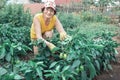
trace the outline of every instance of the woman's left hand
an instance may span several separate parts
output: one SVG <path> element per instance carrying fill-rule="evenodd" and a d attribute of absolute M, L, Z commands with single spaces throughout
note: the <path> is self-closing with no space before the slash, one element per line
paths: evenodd
<path fill-rule="evenodd" d="M 66 32 L 61 32 L 60 35 L 60 40 L 64 40 L 67 36 Z"/>

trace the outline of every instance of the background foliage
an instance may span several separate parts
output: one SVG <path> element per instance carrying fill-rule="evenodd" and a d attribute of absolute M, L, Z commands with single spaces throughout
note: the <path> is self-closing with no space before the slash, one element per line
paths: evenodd
<path fill-rule="evenodd" d="M 0 13 L 0 32 L 1 30 L 0 35 L 1 36 L 0 41 L 0 77 L 1 80 L 11 80 L 15 79 L 22 80 L 24 79 L 29 80 L 42 80 L 46 79 L 55 80 L 90 80 L 94 79 L 94 77 L 100 74 L 100 72 L 104 70 L 107 71 L 112 69 L 111 62 L 112 61 L 116 61 L 116 57 L 114 56 L 118 53 L 117 52 L 115 48 L 119 46 L 116 42 L 112 40 L 112 37 L 116 35 L 116 31 L 120 28 L 114 25 L 110 24 L 109 19 L 110 21 L 109 17 L 100 13 L 93 14 L 92 12 L 82 12 L 77 14 L 75 13 L 64 13 L 58 12 L 58 14 L 57 15 L 63 25 L 63 26 L 67 32 L 70 36 L 63 41 L 59 41 L 59 34 L 56 32 L 51 40 L 47 40 L 53 43 L 58 47 L 60 48 L 59 50 L 54 53 L 51 52 L 45 44 L 41 41 L 30 42 L 30 28 L 32 21 L 32 17 L 29 13 L 29 11 L 24 12 L 22 5 L 18 6 L 19 5 L 6 5 L 5 7 L 1 8 Z M 30 55 L 29 55 L 32 49 L 31 45 L 29 45 L 29 43 L 40 46 L 39 47 L 39 53 L 41 53 L 32 59 L 21 59 L 21 57 L 32 56 Z"/>
<path fill-rule="evenodd" d="M 1 16 L 0 20 L 0 24 L 2 24 L 11 23 L 13 27 L 21 27 L 26 26 L 30 27 L 32 19 L 31 20 L 31 16 L 28 10 L 26 11 L 24 11 L 24 9 L 22 5 L 15 4 L 13 5 L 7 5 L 3 8 L 0 10 L 0 18 Z"/>

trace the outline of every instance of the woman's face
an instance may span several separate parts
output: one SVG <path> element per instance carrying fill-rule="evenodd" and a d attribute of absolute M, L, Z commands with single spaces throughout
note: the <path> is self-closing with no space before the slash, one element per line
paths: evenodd
<path fill-rule="evenodd" d="M 45 8 L 43 12 L 45 17 L 48 18 L 49 18 L 53 17 L 54 13 L 54 10 L 50 7 L 46 7 L 48 8 Z"/>

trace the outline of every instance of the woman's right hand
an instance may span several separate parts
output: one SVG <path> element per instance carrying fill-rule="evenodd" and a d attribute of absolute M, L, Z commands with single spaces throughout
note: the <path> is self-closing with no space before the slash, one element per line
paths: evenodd
<path fill-rule="evenodd" d="M 49 48 L 51 51 L 55 48 L 57 47 L 53 44 L 49 42 L 48 41 L 46 45 L 49 47 Z"/>

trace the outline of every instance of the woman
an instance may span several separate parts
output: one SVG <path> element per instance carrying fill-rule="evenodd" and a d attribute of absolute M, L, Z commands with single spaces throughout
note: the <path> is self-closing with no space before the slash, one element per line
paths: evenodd
<path fill-rule="evenodd" d="M 42 39 L 46 44 L 50 50 L 54 49 L 56 47 L 55 45 L 51 43 L 44 39 L 48 38 L 51 38 L 53 34 L 53 29 L 56 28 L 60 35 L 60 40 L 64 40 L 65 39 L 67 35 L 65 31 L 66 30 L 64 30 L 62 25 L 57 17 L 56 15 L 55 17 L 56 11 L 56 6 L 55 2 L 49 1 L 47 1 L 44 5 L 44 7 L 42 9 L 42 13 L 40 14 L 35 15 L 34 20 L 33 18 L 33 23 L 31 29 L 31 39 L 33 40 Z M 39 54 L 38 53 L 38 48 L 37 46 L 33 46 L 34 54 L 35 55 Z"/>

